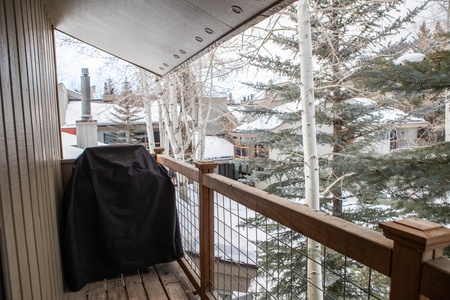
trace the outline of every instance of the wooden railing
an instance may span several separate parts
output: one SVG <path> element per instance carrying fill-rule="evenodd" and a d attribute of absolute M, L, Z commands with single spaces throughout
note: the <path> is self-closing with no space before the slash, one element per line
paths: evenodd
<path fill-rule="evenodd" d="M 314 240 L 391 278 L 390 299 L 448 299 L 450 292 L 450 261 L 443 257 L 443 247 L 450 245 L 450 229 L 438 224 L 414 218 L 382 223 L 383 234 L 312 209 L 306 206 L 267 193 L 213 173 L 214 163 L 198 163 L 196 167 L 167 156 L 156 154 L 157 161 L 170 169 L 199 183 L 200 199 L 200 278 L 185 264 L 181 262 L 203 299 L 214 298 L 213 283 L 213 253 L 213 234 L 214 226 L 211 221 L 213 196 L 213 192 L 217 192 L 285 226 Z"/>

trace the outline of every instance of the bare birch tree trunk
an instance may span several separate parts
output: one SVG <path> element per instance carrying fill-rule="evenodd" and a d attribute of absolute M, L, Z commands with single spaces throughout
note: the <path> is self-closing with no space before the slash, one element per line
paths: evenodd
<path fill-rule="evenodd" d="M 199 80 L 198 95 L 199 101 L 197 126 L 196 143 L 196 154 L 195 156 L 197 160 L 203 160 L 205 155 L 205 142 L 207 133 L 206 131 L 208 122 L 210 122 L 211 103 L 213 84 L 213 74 L 214 54 L 214 50 L 210 54 L 209 62 L 209 66 L 206 74 L 205 81 L 203 81 L 202 75 L 202 66 L 200 60 L 199 69 Z M 206 111 L 204 109 L 204 102 L 205 100 L 203 88 L 206 84 L 209 79 L 210 82 L 209 91 L 208 105 Z"/>
<path fill-rule="evenodd" d="M 203 121 L 203 107 L 202 102 L 204 97 L 203 92 L 203 85 L 201 84 L 203 80 L 202 75 L 202 61 L 200 58 L 198 61 L 199 72 L 198 73 L 198 81 L 200 84 L 197 91 L 198 99 L 197 124 L 197 131 L 195 141 L 194 140 L 195 146 L 195 158 L 198 162 L 204 159 L 204 154 L 205 146 L 204 148 L 205 143 L 204 142 L 205 138 L 203 129 L 205 125 Z"/>
<path fill-rule="evenodd" d="M 152 113 L 152 106 L 153 100 L 152 102 L 149 96 L 149 89 L 148 78 L 145 71 L 141 69 L 139 69 L 139 75 L 141 83 L 141 87 L 143 91 L 146 126 L 147 137 L 148 141 L 148 149 L 150 153 L 154 153 L 155 143 L 153 128 Z"/>
<path fill-rule="evenodd" d="M 445 107 L 445 141 L 448 142 L 450 141 L 450 91 L 448 88 L 445 93 L 446 93 L 446 95 L 445 100 L 446 98 Z M 450 1 L 449 1 L 447 9 L 446 26 L 446 31 L 449 32 L 450 30 Z M 450 45 L 449 47 L 447 44 L 446 49 L 450 49 Z M 450 197 L 446 197 L 448 198 L 447 201 Z"/>
<path fill-rule="evenodd" d="M 148 149 L 150 153 L 154 153 L 155 143 L 154 134 L 153 130 L 152 111 L 152 101 L 147 97 L 144 102 L 145 108 L 146 123 L 146 127 L 148 142 Z"/>
<path fill-rule="evenodd" d="M 164 147 L 164 154 L 167 155 L 169 154 L 169 142 L 167 136 L 167 131 L 165 122 L 164 117 L 164 112 L 163 107 L 165 102 L 163 91 L 160 80 L 162 79 L 158 78 L 158 76 L 155 80 L 156 91 L 158 99 L 158 107 L 159 123 L 159 127 L 160 147 Z"/>
<path fill-rule="evenodd" d="M 177 98 L 176 81 L 174 75 L 169 76 L 169 99 L 162 104 L 164 120 L 165 122 L 166 130 L 171 147 L 175 158 L 179 159 L 184 160 L 184 150 L 182 146 L 180 125 L 179 122 L 179 116 L 178 111 Z"/>
<path fill-rule="evenodd" d="M 302 121 L 302 131 L 303 137 L 304 159 L 305 187 L 305 196 L 307 205 L 313 209 L 320 210 L 319 197 L 319 170 L 317 149 L 316 136 L 315 111 L 313 84 L 313 67 L 311 37 L 310 16 L 310 6 L 309 0 L 299 0 L 297 11 L 300 60 L 300 74 Z M 309 258 L 307 262 L 308 280 L 308 300 L 323 300 L 322 285 L 322 276 L 321 265 L 316 262 L 320 261 L 320 244 L 313 240 L 308 239 L 308 248 Z"/>

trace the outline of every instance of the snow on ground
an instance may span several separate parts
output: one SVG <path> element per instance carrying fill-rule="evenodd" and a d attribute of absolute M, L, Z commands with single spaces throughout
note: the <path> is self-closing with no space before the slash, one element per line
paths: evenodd
<path fill-rule="evenodd" d="M 254 242 L 265 239 L 266 235 L 258 231 L 254 228 L 249 228 L 246 226 L 238 226 L 244 221 L 255 216 L 254 212 L 230 199 L 219 194 L 215 193 L 215 241 L 215 257 L 222 260 L 253 265 L 257 265 L 256 254 L 256 247 Z M 181 225 L 181 235 L 186 238 L 193 237 L 187 241 L 188 245 L 184 245 L 186 251 L 199 253 L 199 241 L 198 232 L 195 233 L 191 231 L 199 228 L 199 219 L 197 215 L 198 205 L 198 193 L 194 191 L 194 185 L 189 184 L 188 187 L 184 186 L 177 187 L 177 198 L 183 202 L 184 209 L 178 209 L 183 211 L 183 217 L 179 221 Z M 184 193 L 187 197 L 180 196 Z M 187 212 L 184 208 L 187 208 Z"/>

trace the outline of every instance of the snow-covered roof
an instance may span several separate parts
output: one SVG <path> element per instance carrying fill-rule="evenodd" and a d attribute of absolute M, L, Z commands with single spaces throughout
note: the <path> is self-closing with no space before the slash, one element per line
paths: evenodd
<path fill-rule="evenodd" d="M 214 160 L 232 158 L 234 155 L 234 148 L 233 144 L 226 140 L 222 138 L 214 136 L 205 136 L 205 147 L 204 160 Z"/>
<path fill-rule="evenodd" d="M 234 131 L 238 132 L 240 131 L 263 130 L 272 130 L 278 127 L 283 124 L 283 120 L 281 120 L 276 114 L 271 116 L 262 116 L 258 118 L 258 119 L 248 123 L 245 123 L 236 128 Z M 300 111 L 300 102 L 289 102 L 291 103 L 284 104 L 273 109 L 273 111 L 280 113 L 289 113 L 296 112 Z"/>
<path fill-rule="evenodd" d="M 421 118 L 409 116 L 404 112 L 398 109 L 387 107 L 383 107 L 374 111 L 372 114 L 381 118 L 376 123 L 393 123 L 397 122 L 413 124 L 416 123 L 426 124 L 428 122 Z M 376 106 L 377 103 L 375 101 L 365 98 L 352 98 L 346 102 L 355 104 L 359 103 L 368 106 Z"/>
<path fill-rule="evenodd" d="M 429 124 L 424 119 L 410 116 L 398 109 L 386 107 L 383 107 L 372 113 L 381 118 L 376 122 L 381 123 L 392 123 L 415 124 Z M 240 132 L 256 130 L 261 130 L 270 131 L 282 125 L 284 121 L 279 118 L 275 115 L 271 116 L 263 116 L 251 122 L 245 123 L 236 128 L 233 132 Z M 282 113 L 296 112 L 300 112 L 300 103 L 296 102 L 292 102 L 277 107 L 272 110 Z M 353 98 L 346 101 L 347 103 L 360 104 L 369 106 L 378 104 L 374 101 L 366 98 Z"/>
<path fill-rule="evenodd" d="M 63 151 L 63 158 L 66 159 L 75 159 L 85 150 L 77 147 L 77 136 L 73 134 L 70 134 L 65 132 L 61 132 L 62 145 Z M 106 144 L 99 142 L 98 143 L 99 146 L 104 145 Z"/>
<path fill-rule="evenodd" d="M 114 107 L 119 107 L 115 104 L 101 101 L 91 101 L 91 113 L 93 120 L 97 120 L 99 126 L 106 125 L 112 125 L 122 122 L 112 115 L 115 111 Z M 81 101 L 70 101 L 67 108 L 66 113 L 65 121 L 63 127 L 66 128 L 71 127 L 75 127 L 76 121 L 81 119 Z M 159 119 L 157 102 L 156 101 L 152 103 L 152 123 L 158 123 Z M 145 124 L 145 112 L 144 108 L 141 108 L 136 116 L 142 119 L 137 123 Z"/>
<path fill-rule="evenodd" d="M 243 107 L 239 106 L 234 106 L 228 105 L 227 108 L 230 113 L 237 119 L 238 123 L 239 124 L 240 124 L 245 121 L 246 115 L 247 115 Z"/>

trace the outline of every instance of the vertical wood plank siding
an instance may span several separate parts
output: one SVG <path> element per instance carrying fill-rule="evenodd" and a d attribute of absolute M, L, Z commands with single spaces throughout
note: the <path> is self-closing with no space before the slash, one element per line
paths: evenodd
<path fill-rule="evenodd" d="M 61 156 L 53 30 L 42 0 L 0 0 L 0 170 L 0 246 L 3 269 L 6 299 L 62 299 L 63 287 L 58 237 L 58 204 L 62 191 L 60 164 Z"/>

